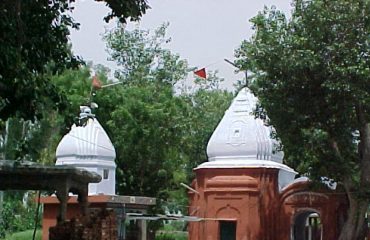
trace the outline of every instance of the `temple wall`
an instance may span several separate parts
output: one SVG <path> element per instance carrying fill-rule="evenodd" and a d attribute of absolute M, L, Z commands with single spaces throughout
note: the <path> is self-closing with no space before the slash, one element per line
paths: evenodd
<path fill-rule="evenodd" d="M 257 239 L 266 239 L 271 234 L 262 229 L 268 229 L 273 225 L 271 221 L 275 214 L 271 214 L 275 209 L 273 201 L 277 193 L 277 169 L 251 168 L 241 168 L 239 169 L 198 169 L 196 172 L 196 181 L 193 182 L 193 186 L 200 194 L 190 193 L 190 201 L 191 207 L 188 212 L 193 211 L 192 216 L 196 216 L 204 219 L 204 221 L 189 223 L 189 239 L 219 239 L 219 227 L 220 221 L 236 221 L 236 235 L 238 240 Z"/>
<path fill-rule="evenodd" d="M 202 221 L 189 223 L 189 240 L 220 240 L 220 222 L 225 221 L 231 221 L 236 223 L 236 240 L 249 240 L 262 239 L 266 240 L 291 239 L 292 228 L 299 220 L 298 215 L 305 214 L 302 219 L 306 219 L 312 212 L 319 215 L 322 227 L 322 239 L 329 240 L 334 240 L 338 238 L 340 228 L 344 221 L 347 208 L 346 198 L 343 194 L 327 189 L 314 191 L 308 188 L 309 182 L 300 182 L 292 184 L 279 193 L 278 186 L 278 170 L 270 168 L 241 168 L 231 169 L 197 169 L 195 179 L 191 186 L 200 194 L 189 192 L 190 203 L 189 214 L 198 217 Z M 300 232 L 305 230 L 297 228 Z"/>
<path fill-rule="evenodd" d="M 290 186 L 281 193 L 279 208 L 279 223 L 278 228 L 279 239 L 289 239 L 291 233 L 291 229 L 298 215 L 306 213 L 316 213 L 320 218 L 322 229 L 322 239 L 334 240 L 338 239 L 341 227 L 345 220 L 348 204 L 345 195 L 339 191 L 333 191 L 326 189 L 316 190 L 310 189 L 308 182 L 298 182 Z"/>

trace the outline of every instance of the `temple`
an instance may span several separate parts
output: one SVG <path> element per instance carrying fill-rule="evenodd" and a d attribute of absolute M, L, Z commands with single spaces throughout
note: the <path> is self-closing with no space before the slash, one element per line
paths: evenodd
<path fill-rule="evenodd" d="M 56 166 L 62 167 L 65 166 L 77 168 L 99 176 L 100 181 L 95 181 L 88 185 L 88 195 L 87 199 L 88 209 L 91 213 L 98 211 L 104 212 L 106 209 L 110 209 L 112 213 L 108 216 L 110 220 L 114 215 L 115 222 L 110 222 L 111 228 L 105 227 L 106 219 L 97 220 L 100 225 L 93 223 L 96 225 L 95 229 L 91 229 L 92 234 L 97 236 L 96 229 L 102 237 L 93 239 L 132 240 L 147 240 L 147 224 L 145 220 L 141 220 L 127 223 L 126 215 L 130 213 L 139 213 L 143 214 L 147 213 L 148 208 L 156 204 L 156 199 L 142 196 L 127 196 L 117 195 L 115 190 L 116 184 L 116 178 L 115 149 L 107 134 L 91 110 L 89 106 L 81 106 L 78 124 L 74 124 L 71 128 L 70 132 L 63 137 L 58 146 L 56 152 Z M 40 201 L 44 204 L 42 231 L 42 240 L 59 239 L 65 232 L 72 231 L 81 231 L 76 229 L 67 229 L 63 224 L 64 220 L 72 223 L 78 221 L 84 214 L 81 209 L 77 196 L 72 195 L 66 200 L 67 204 L 65 208 L 66 215 L 62 222 L 57 222 L 59 203 L 57 196 L 42 197 Z M 126 225 L 134 225 L 135 231 L 130 232 L 126 230 Z"/>
<path fill-rule="evenodd" d="M 83 125 L 85 126 L 79 126 L 73 125 L 71 131 L 63 137 L 58 146 L 56 152 L 56 156 L 57 160 L 55 165 L 66 165 L 84 169 L 91 172 L 94 172 L 102 176 L 102 182 L 89 184 L 89 195 L 97 195 L 102 194 L 111 195 L 115 195 L 116 177 L 116 165 L 114 161 L 116 157 L 116 152 L 106 132 L 92 113 L 90 108 L 82 105 L 81 110 L 80 118 L 85 119 Z"/>
<path fill-rule="evenodd" d="M 97 195 L 101 194 L 110 195 L 115 195 L 115 172 L 116 168 L 115 159 L 116 155 L 115 150 L 108 136 L 98 121 L 92 113 L 90 108 L 82 105 L 81 110 L 80 118 L 84 119 L 83 126 L 79 126 L 73 125 L 70 132 L 63 137 L 56 150 L 56 156 L 57 160 L 55 165 L 66 165 L 84 169 L 98 174 L 103 177 L 101 182 L 89 184 L 89 195 Z"/>
<path fill-rule="evenodd" d="M 348 205 L 344 193 L 332 185 L 324 186 L 320 189 L 312 190 L 309 179 L 304 177 L 297 178 L 297 172 L 283 163 L 283 154 L 279 149 L 279 144 L 270 137 L 273 129 L 265 125 L 263 121 L 254 117 L 253 110 L 257 100 L 247 87 L 239 92 L 212 135 L 207 146 L 208 162 L 203 163 L 194 169 L 196 176 L 192 183 L 193 190 L 189 192 L 190 205 L 188 214 L 200 220 L 189 223 L 189 239 L 219 240 L 280 239 L 309 240 L 318 239 L 333 240 L 338 239 L 339 231 L 344 221 Z"/>

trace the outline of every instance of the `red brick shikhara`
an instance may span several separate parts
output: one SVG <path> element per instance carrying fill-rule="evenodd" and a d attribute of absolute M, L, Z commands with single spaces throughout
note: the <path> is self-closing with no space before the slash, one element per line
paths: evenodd
<path fill-rule="evenodd" d="M 113 209 L 91 209 L 88 216 L 78 216 L 57 225 L 57 226 L 49 228 L 49 239 L 52 240 L 118 240 L 118 234 L 117 230 L 116 215 Z"/>

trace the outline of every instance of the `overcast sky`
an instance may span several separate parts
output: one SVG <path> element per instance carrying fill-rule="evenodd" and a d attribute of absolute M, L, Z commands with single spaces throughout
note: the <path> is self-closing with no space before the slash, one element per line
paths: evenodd
<path fill-rule="evenodd" d="M 174 52 L 179 54 L 182 58 L 186 59 L 191 67 L 207 67 L 207 70 L 219 70 L 219 76 L 225 78 L 225 86 L 229 87 L 244 75 L 234 73 L 235 68 L 222 60 L 226 58 L 233 61 L 234 51 L 244 39 L 249 39 L 253 33 L 249 19 L 256 15 L 265 5 L 269 7 L 273 5 L 289 14 L 291 9 L 291 0 L 147 0 L 151 7 L 143 17 L 140 23 L 134 23 L 143 29 L 154 29 L 165 22 L 169 22 L 168 35 L 172 40 L 168 47 Z M 96 2 L 92 0 L 80 0 L 75 3 L 76 7 L 73 14 L 76 21 L 81 23 L 80 30 L 71 32 L 72 47 L 75 54 L 82 56 L 85 60 L 105 65 L 113 69 L 117 68 L 115 64 L 107 60 L 108 56 L 105 44 L 102 40 L 102 36 L 106 28 L 114 28 L 114 21 L 106 25 L 103 19 L 109 10 L 102 2 Z M 193 75 L 189 74 L 188 79 L 192 79 Z"/>

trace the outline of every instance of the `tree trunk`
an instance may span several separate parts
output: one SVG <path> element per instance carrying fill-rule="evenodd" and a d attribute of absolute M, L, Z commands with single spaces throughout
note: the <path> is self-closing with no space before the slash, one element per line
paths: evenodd
<path fill-rule="evenodd" d="M 348 217 L 341 231 L 340 235 L 339 240 L 365 240 L 366 228 L 365 215 L 369 205 L 370 201 L 368 196 L 369 192 L 370 184 L 370 123 L 365 122 L 364 115 L 361 106 L 358 110 L 359 121 L 361 126 L 360 131 L 360 142 L 358 150 L 359 152 L 359 168 L 360 174 L 359 184 L 355 186 L 351 179 L 347 179 L 344 181 L 344 185 L 347 195 L 349 202 L 349 206 Z"/>
<path fill-rule="evenodd" d="M 359 199 L 356 193 L 351 192 L 350 184 L 346 181 L 344 183 L 348 198 L 349 202 L 349 207 L 347 219 L 342 228 L 340 235 L 339 240 L 365 240 L 365 230 L 367 226 L 365 226 L 365 215 L 369 204 L 369 200 Z"/>

